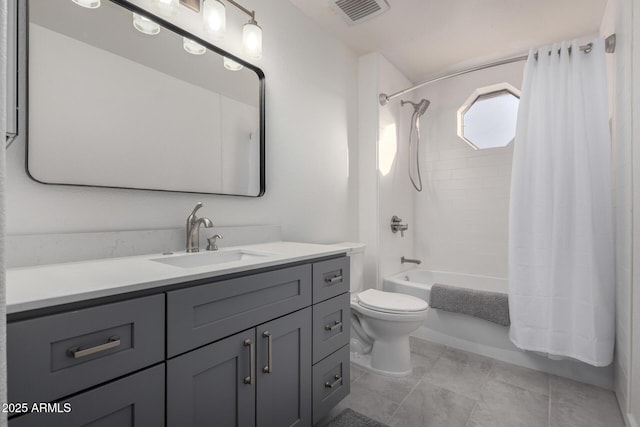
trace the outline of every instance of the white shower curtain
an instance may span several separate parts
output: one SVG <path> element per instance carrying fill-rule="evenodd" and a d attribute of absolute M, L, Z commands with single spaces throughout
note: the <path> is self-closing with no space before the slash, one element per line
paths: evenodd
<path fill-rule="evenodd" d="M 614 342 L 614 262 L 610 141 L 604 40 L 597 39 L 590 53 L 579 52 L 579 44 L 573 41 L 570 54 L 566 44 L 539 49 L 537 61 L 530 52 L 526 66 L 518 116 L 512 174 L 509 225 L 509 304 L 511 320 L 510 339 L 519 348 L 574 358 L 595 366 L 606 366 L 612 362 Z"/>

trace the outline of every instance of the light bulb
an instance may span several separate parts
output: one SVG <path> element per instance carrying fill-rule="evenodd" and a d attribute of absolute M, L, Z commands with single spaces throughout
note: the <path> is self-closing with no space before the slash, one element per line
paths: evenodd
<path fill-rule="evenodd" d="M 223 62 L 224 67 L 229 70 L 234 71 L 238 71 L 242 69 L 243 67 L 244 66 L 231 59 L 226 57 L 224 57 Z"/>
<path fill-rule="evenodd" d="M 152 35 L 158 34 L 160 31 L 160 26 L 156 23 L 145 17 L 136 13 L 133 13 L 133 26 L 139 31 L 145 34 Z"/>
<path fill-rule="evenodd" d="M 153 0 L 152 3 L 154 8 L 162 15 L 166 17 L 171 17 L 175 16 L 178 12 L 179 8 L 179 0 Z"/>
<path fill-rule="evenodd" d="M 195 55 L 201 55 L 205 53 L 206 52 L 206 48 L 198 43 L 192 40 L 185 37 L 183 37 L 183 48 L 189 53 Z"/>
<path fill-rule="evenodd" d="M 226 29 L 226 21 L 225 6 L 218 0 L 204 0 L 203 7 L 203 26 L 205 33 L 218 41 L 222 40 L 224 37 Z"/>
<path fill-rule="evenodd" d="M 100 7 L 101 2 L 99 1 L 101 0 L 71 0 L 78 5 L 86 8 L 93 9 Z"/>
<path fill-rule="evenodd" d="M 244 52 L 249 58 L 256 59 L 261 59 L 262 55 L 262 30 L 260 26 L 258 26 L 256 21 L 252 19 L 248 23 L 243 26 L 243 44 Z"/>

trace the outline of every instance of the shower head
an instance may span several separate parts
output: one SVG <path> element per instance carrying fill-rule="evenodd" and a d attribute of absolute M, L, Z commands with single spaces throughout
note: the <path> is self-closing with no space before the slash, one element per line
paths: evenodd
<path fill-rule="evenodd" d="M 409 104 L 411 104 L 414 108 L 414 114 L 418 116 L 418 117 L 424 114 L 430 104 L 430 101 L 426 99 L 423 99 L 417 103 L 413 103 L 415 102 L 401 100 L 401 106 L 403 106 L 408 103 Z"/>
<path fill-rule="evenodd" d="M 426 99 L 422 99 L 415 108 L 415 113 L 419 116 L 423 115 L 426 111 L 430 104 L 430 101 Z"/>

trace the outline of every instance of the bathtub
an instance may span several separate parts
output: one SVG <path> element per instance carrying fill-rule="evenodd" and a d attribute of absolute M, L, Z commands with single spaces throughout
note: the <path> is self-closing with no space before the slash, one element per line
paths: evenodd
<path fill-rule="evenodd" d="M 461 287 L 477 290 L 481 290 L 497 292 L 508 293 L 508 283 L 507 279 L 495 277 L 463 274 L 425 270 L 421 269 L 413 269 L 384 279 L 383 289 L 386 290 L 399 292 L 416 296 L 423 299 L 428 302 L 431 286 L 436 283 Z"/>
<path fill-rule="evenodd" d="M 521 350 L 514 346 L 508 336 L 509 328 L 484 320 L 462 314 L 435 309 L 430 309 L 423 324 L 412 336 L 451 347 L 479 354 L 510 363 L 538 370 L 611 389 L 613 388 L 613 366 L 597 368 L 575 360 L 552 360 L 542 355 Z M 504 278 L 415 269 L 413 269 L 387 277 L 383 281 L 383 290 L 413 295 L 428 302 L 431 286 L 436 283 L 479 290 L 508 293 L 508 281 Z"/>

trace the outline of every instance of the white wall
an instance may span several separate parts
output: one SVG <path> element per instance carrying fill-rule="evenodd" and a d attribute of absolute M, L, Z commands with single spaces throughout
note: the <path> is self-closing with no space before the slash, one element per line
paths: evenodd
<path fill-rule="evenodd" d="M 314 24 L 287 0 L 248 0 L 242 4 L 256 11 L 257 18 L 264 31 L 264 59 L 254 62 L 266 73 L 266 156 L 267 168 L 266 195 L 261 198 L 249 198 L 93 188 L 46 186 L 30 180 L 24 170 L 24 137 L 13 143 L 7 153 L 7 234 L 56 233 L 181 227 L 195 202 L 201 200 L 206 205 L 199 213 L 211 218 L 216 225 L 281 224 L 284 239 L 298 241 L 330 242 L 357 239 L 357 182 L 358 178 L 357 115 L 357 58 L 354 53 Z M 238 42 L 244 17 L 232 8 L 228 8 L 230 34 L 223 46 L 239 56 Z M 200 21 L 196 15 L 183 8 L 178 19 L 186 26 L 197 28 Z M 148 0 L 136 0 L 140 4 L 148 4 Z"/>
<path fill-rule="evenodd" d="M 626 32 L 628 39 L 627 49 L 631 50 L 632 68 L 631 78 L 627 81 L 626 90 L 631 93 L 632 104 L 631 108 L 633 112 L 627 126 L 631 123 L 630 140 L 632 155 L 632 169 L 636 173 L 632 173 L 632 209 L 633 213 L 631 228 L 633 232 L 633 238 L 632 249 L 633 259 L 631 267 L 632 272 L 631 295 L 631 316 L 628 322 L 632 335 L 630 368 L 630 393 L 628 403 L 628 416 L 629 424 L 635 427 L 640 426 L 640 124 L 640 75 L 638 71 L 640 67 L 640 8 L 636 1 L 624 0 L 625 7 L 620 11 L 618 15 L 626 14 L 632 19 Z"/>
<path fill-rule="evenodd" d="M 409 125 L 412 111 L 410 106 L 401 107 L 399 98 L 384 106 L 379 106 L 378 97 L 379 92 L 392 93 L 411 86 L 411 82 L 380 54 L 373 53 L 360 58 L 360 166 L 360 235 L 359 240 L 367 245 L 365 252 L 365 287 L 380 287 L 384 277 L 413 267 L 412 264 L 400 264 L 400 257 L 414 258 L 413 244 L 415 223 L 413 213 L 413 189 L 407 174 Z M 400 233 L 391 233 L 390 222 L 393 215 L 399 216 L 409 227 L 403 238 Z M 408 94 L 404 99 L 413 100 L 412 96 Z"/>
<path fill-rule="evenodd" d="M 508 210 L 512 153 L 512 143 L 503 148 L 475 150 L 457 136 L 457 111 L 477 88 L 505 82 L 517 88 L 521 87 L 524 61 L 472 73 L 431 84 L 417 91 L 417 98 L 428 98 L 432 103 L 423 118 L 421 130 L 424 139 L 421 151 L 425 189 L 422 193 L 416 194 L 415 210 L 416 226 L 416 252 L 425 269 L 502 277 L 507 277 Z"/>
<path fill-rule="evenodd" d="M 601 24 L 600 35 L 605 37 L 615 32 L 617 36 L 616 54 L 606 56 L 609 87 L 614 180 L 615 229 L 616 275 L 616 338 L 614 362 L 614 386 L 622 413 L 626 415 L 629 405 L 629 380 L 631 372 L 631 285 L 632 257 L 632 184 L 631 93 L 629 89 L 631 81 L 631 2 L 627 0 L 609 0 Z"/>

